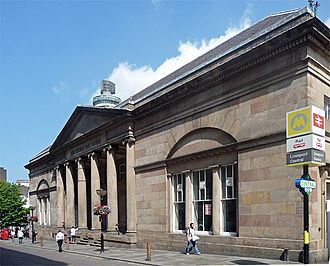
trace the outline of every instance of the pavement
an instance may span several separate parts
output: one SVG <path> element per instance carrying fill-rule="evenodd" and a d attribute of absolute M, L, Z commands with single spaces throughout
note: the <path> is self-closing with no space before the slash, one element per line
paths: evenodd
<path fill-rule="evenodd" d="M 104 253 L 100 253 L 100 248 L 93 246 L 73 244 L 68 245 L 64 242 L 63 246 L 64 252 L 96 257 L 111 260 L 115 260 L 125 262 L 134 263 L 142 265 L 157 265 L 161 266 L 166 265 L 276 265 L 299 264 L 295 262 L 266 259 L 259 258 L 231 256 L 214 254 L 207 254 L 193 255 L 195 254 L 185 255 L 183 252 L 185 248 L 183 245 L 182 252 L 159 250 L 151 250 L 151 260 L 147 261 L 147 249 L 132 248 L 106 247 Z M 54 250 L 54 252 L 59 252 L 56 241 L 44 240 L 42 246 L 40 242 L 32 244 L 30 239 L 24 239 L 22 244 L 18 244 L 18 240 L 16 238 L 14 243 L 10 240 L 6 240 L 8 241 L 0 240 L 2 248 L 7 245 L 26 246 L 34 248 L 41 249 Z"/>

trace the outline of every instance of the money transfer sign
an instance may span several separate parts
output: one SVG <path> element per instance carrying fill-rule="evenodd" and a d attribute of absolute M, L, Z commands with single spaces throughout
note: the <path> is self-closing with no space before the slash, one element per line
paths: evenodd
<path fill-rule="evenodd" d="M 312 133 L 322 136 L 325 136 L 325 112 L 321 109 L 314 106 L 310 106 L 303 108 L 286 113 L 286 134 L 287 138 L 290 138 L 307 134 Z"/>

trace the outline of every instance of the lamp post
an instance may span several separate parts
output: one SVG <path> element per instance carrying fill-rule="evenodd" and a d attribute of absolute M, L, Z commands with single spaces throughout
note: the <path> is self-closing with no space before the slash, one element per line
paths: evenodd
<path fill-rule="evenodd" d="M 103 215 L 100 215 L 101 229 L 101 248 L 100 253 L 103 253 L 104 251 L 104 243 L 103 226 Z M 100 198 L 100 205 L 102 205 L 102 200 L 105 195 L 106 195 L 107 191 L 101 188 L 102 189 L 97 189 L 96 192 Z"/>
<path fill-rule="evenodd" d="M 31 232 L 32 240 L 32 244 L 34 244 L 34 233 L 33 218 L 33 211 L 34 211 L 36 207 L 34 206 L 30 206 L 29 209 L 30 209 L 32 213 L 31 218 L 31 225 L 32 231 Z"/>

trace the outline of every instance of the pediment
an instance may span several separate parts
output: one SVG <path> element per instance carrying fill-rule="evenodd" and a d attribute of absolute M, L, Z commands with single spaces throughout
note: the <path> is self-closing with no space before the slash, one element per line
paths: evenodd
<path fill-rule="evenodd" d="M 83 136 L 109 122 L 118 116 L 125 115 L 126 110 L 114 109 L 98 108 L 94 107 L 84 107 L 78 106 L 75 110 L 65 125 L 53 144 L 51 150 L 58 148 L 78 138 Z"/>

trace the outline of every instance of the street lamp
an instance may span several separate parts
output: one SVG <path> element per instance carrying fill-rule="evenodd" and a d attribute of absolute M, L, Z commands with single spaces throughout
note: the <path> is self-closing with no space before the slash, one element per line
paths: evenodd
<path fill-rule="evenodd" d="M 33 211 L 34 211 L 36 207 L 34 206 L 30 206 L 29 209 L 30 209 L 32 213 L 31 218 L 32 216 L 31 220 L 31 224 L 32 230 L 31 234 L 32 238 L 32 244 L 34 244 L 34 234 L 33 219 Z"/>
<path fill-rule="evenodd" d="M 103 215 L 100 215 L 101 229 L 101 248 L 100 253 L 103 253 L 104 251 L 104 243 L 103 226 Z M 101 188 L 102 189 L 97 189 L 96 192 L 100 198 L 100 204 L 102 207 L 102 200 L 105 195 L 106 195 L 107 191 Z"/>

